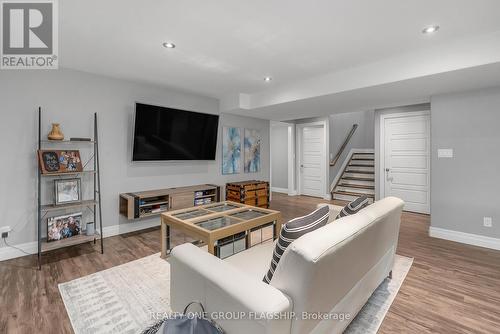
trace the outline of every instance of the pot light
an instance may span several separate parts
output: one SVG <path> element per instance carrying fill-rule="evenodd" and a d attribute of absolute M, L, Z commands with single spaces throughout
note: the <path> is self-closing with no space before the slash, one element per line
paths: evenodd
<path fill-rule="evenodd" d="M 265 82 L 269 82 L 272 81 L 272 77 L 268 76 L 267 75 L 264 79 Z"/>
<path fill-rule="evenodd" d="M 434 33 L 438 31 L 440 27 L 437 25 L 433 25 L 425 27 L 422 31 L 423 34 L 430 34 Z"/>
<path fill-rule="evenodd" d="M 177 46 L 173 43 L 169 42 L 166 42 L 162 44 L 163 46 L 163 47 L 171 49 L 175 48 Z"/>

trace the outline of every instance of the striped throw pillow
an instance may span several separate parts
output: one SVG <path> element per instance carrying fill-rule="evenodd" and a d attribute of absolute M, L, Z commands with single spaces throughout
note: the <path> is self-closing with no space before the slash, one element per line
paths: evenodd
<path fill-rule="evenodd" d="M 322 206 L 307 216 L 299 217 L 291 220 L 283 226 L 280 232 L 279 238 L 274 250 L 273 256 L 269 270 L 263 279 L 264 282 L 269 284 L 281 258 L 287 247 L 295 240 L 302 236 L 323 226 L 325 226 L 328 221 L 329 215 L 329 206 Z"/>
<path fill-rule="evenodd" d="M 365 207 L 369 205 L 369 200 L 367 196 L 362 196 L 351 202 L 344 207 L 340 212 L 336 218 L 337 219 L 357 213 L 359 211 Z"/>

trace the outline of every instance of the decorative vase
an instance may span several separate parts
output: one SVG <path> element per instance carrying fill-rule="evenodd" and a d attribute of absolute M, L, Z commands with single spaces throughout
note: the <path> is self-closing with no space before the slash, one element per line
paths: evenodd
<path fill-rule="evenodd" d="M 91 236 L 95 234 L 95 227 L 94 222 L 88 222 L 86 225 L 86 234 L 87 236 Z"/>
<path fill-rule="evenodd" d="M 48 139 L 51 140 L 56 140 L 61 141 L 64 139 L 64 135 L 61 130 L 60 128 L 60 124 L 56 123 L 53 123 L 51 132 L 48 135 Z"/>

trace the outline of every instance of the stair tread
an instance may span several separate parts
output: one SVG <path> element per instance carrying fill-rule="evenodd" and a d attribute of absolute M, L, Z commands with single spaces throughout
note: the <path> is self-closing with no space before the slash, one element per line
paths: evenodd
<path fill-rule="evenodd" d="M 342 177 L 341 180 L 348 180 L 365 181 L 374 181 L 374 178 L 367 178 L 353 177 L 349 177 L 345 176 L 347 177 Z"/>
<path fill-rule="evenodd" d="M 373 161 L 376 159 L 372 158 L 352 158 L 351 161 Z"/>
<path fill-rule="evenodd" d="M 365 171 L 349 170 L 344 171 L 347 173 L 367 174 L 373 174 L 376 172 L 372 171 Z"/>
<path fill-rule="evenodd" d="M 366 189 L 373 189 L 374 191 L 375 187 L 372 185 L 366 185 L 350 184 L 340 183 L 342 184 L 338 184 L 338 186 L 343 187 L 353 188 Z"/>
<path fill-rule="evenodd" d="M 333 194 L 343 195 L 354 196 L 359 196 L 357 197 L 366 196 L 372 198 L 376 197 L 375 196 L 374 194 L 356 193 L 354 192 L 338 191 L 334 191 Z"/>
<path fill-rule="evenodd" d="M 373 155 L 376 153 L 364 153 L 358 152 L 360 153 L 356 152 L 352 154 L 355 155 L 366 155 L 371 154 L 369 155 Z"/>
<path fill-rule="evenodd" d="M 357 164 L 349 164 L 348 167 L 372 167 L 373 169 L 374 165 L 373 165 Z"/>

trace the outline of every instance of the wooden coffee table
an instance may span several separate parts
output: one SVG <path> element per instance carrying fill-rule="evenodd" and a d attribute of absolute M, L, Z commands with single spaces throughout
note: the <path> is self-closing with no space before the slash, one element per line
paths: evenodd
<path fill-rule="evenodd" d="M 168 255 L 171 249 L 170 244 L 170 229 L 173 228 L 180 231 L 197 240 L 200 240 L 208 244 L 208 253 L 215 254 L 215 244 L 218 240 L 273 223 L 274 225 L 273 239 L 277 238 L 281 229 L 282 223 L 281 212 L 228 201 L 226 202 L 214 203 L 196 207 L 168 212 L 161 214 L 161 257 L 164 258 Z M 249 237 L 250 233 L 247 233 L 247 248 L 249 244 Z"/>

